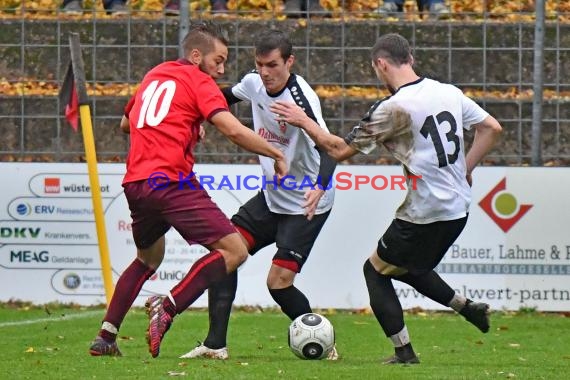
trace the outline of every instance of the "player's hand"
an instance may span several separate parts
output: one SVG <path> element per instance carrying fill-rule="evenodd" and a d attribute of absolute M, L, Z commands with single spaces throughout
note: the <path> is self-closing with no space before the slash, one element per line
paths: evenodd
<path fill-rule="evenodd" d="M 294 103 L 290 102 L 282 101 L 278 100 L 273 103 L 270 107 L 271 112 L 277 114 L 276 121 L 281 122 L 285 122 L 290 124 L 294 126 L 301 126 L 308 116 L 303 109 Z"/>
<path fill-rule="evenodd" d="M 281 183 L 282 179 L 287 175 L 288 170 L 287 163 L 286 163 L 284 158 L 282 159 L 278 159 L 274 161 L 274 169 L 279 183 Z"/>
<path fill-rule="evenodd" d="M 205 129 L 203 125 L 200 125 L 199 130 L 198 136 L 198 140 L 197 141 L 199 142 L 205 139 L 206 133 Z"/>
<path fill-rule="evenodd" d="M 318 204 L 323 195 L 324 195 L 325 191 L 319 188 L 314 188 L 316 189 L 311 189 L 305 192 L 304 198 L 307 201 L 303 204 L 304 214 L 310 222 L 315 214 Z"/>
<path fill-rule="evenodd" d="M 468 183 L 471 188 L 472 186 L 472 175 L 470 174 L 466 174 L 466 178 L 467 182 Z"/>

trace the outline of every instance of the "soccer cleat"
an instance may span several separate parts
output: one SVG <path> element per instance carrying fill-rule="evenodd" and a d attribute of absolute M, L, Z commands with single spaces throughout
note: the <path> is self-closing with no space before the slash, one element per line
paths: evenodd
<path fill-rule="evenodd" d="M 229 357 L 229 355 L 227 347 L 223 347 L 218 349 L 213 349 L 209 348 L 202 343 L 198 341 L 198 345 L 193 349 L 187 353 L 178 358 L 184 359 L 203 358 L 223 360 L 227 360 Z"/>
<path fill-rule="evenodd" d="M 335 344 L 332 349 L 327 356 L 327 360 L 335 361 L 339 359 L 339 355 L 337 350 L 336 348 L 336 344 Z"/>
<path fill-rule="evenodd" d="M 471 323 L 478 328 L 481 332 L 486 333 L 489 331 L 490 327 L 489 313 L 490 306 L 485 303 L 472 302 L 471 300 L 467 300 L 465 305 L 459 312 L 467 321 Z"/>
<path fill-rule="evenodd" d="M 116 342 L 109 342 L 105 340 L 101 337 L 97 336 L 91 344 L 90 349 L 89 347 L 89 352 L 91 356 L 122 356 L 122 353 L 120 351 Z"/>
<path fill-rule="evenodd" d="M 151 296 L 146 301 L 145 305 L 149 319 L 149 324 L 146 336 L 147 343 L 152 357 L 155 358 L 159 355 L 161 342 L 165 334 L 171 326 L 173 319 L 164 309 L 162 302 L 162 298 L 157 296 Z"/>
<path fill-rule="evenodd" d="M 397 355 L 396 354 L 387 358 L 382 361 L 382 364 L 419 364 L 420 362 L 416 355 L 410 358 L 406 359 L 401 358 Z"/>
<path fill-rule="evenodd" d="M 411 342 L 401 347 L 396 347 L 394 355 L 383 360 L 381 364 L 419 364 L 420 362 L 413 349 Z"/>

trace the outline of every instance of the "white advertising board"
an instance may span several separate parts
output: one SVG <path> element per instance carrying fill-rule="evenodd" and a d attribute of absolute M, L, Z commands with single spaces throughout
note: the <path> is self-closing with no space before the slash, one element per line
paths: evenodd
<path fill-rule="evenodd" d="M 517 310 L 522 307 L 531 307 L 546 311 L 570 311 L 570 168 L 526 168 L 480 167 L 474 174 L 473 199 L 468 225 L 436 270 L 454 289 L 470 298 L 487 302 L 495 309 Z M 0 201 L 0 301 L 16 299 L 42 303 L 54 301 L 96 304 L 105 302 L 96 229 L 86 164 L 0 163 L 2 186 Z M 379 238 L 389 224 L 405 193 L 398 183 L 402 172 L 397 166 L 340 166 L 335 175 L 337 189 L 335 206 L 314 247 L 311 255 L 296 283 L 307 295 L 314 308 L 364 308 L 369 304 L 362 272 L 363 261 L 374 251 Z M 135 256 L 135 249 L 130 230 L 130 214 L 121 187 L 124 164 L 99 164 L 99 177 L 114 281 Z M 196 165 L 196 172 L 212 184 L 211 196 L 229 217 L 258 190 L 260 170 L 257 165 Z M 194 261 L 206 252 L 202 246 L 189 246 L 176 231 L 167 232 L 166 258 L 155 275 L 145 285 L 135 304 L 141 305 L 147 295 L 167 293 L 186 273 Z M 275 306 L 264 284 L 275 246 L 271 245 L 250 258 L 239 270 L 239 282 L 236 305 Z M 395 280 L 395 285 L 404 308 L 444 309 L 443 307 Z M 207 299 L 203 295 L 194 305 L 206 307 Z"/>

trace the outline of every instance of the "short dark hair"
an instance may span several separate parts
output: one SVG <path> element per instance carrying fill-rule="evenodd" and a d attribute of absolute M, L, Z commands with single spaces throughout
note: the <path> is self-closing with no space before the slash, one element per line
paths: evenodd
<path fill-rule="evenodd" d="M 255 56 L 265 55 L 276 49 L 279 49 L 282 59 L 287 60 L 292 54 L 292 45 L 287 34 L 281 31 L 273 29 L 263 31 L 257 35 L 255 42 Z"/>
<path fill-rule="evenodd" d="M 214 49 L 214 41 L 218 40 L 226 46 L 228 45 L 228 40 L 225 33 L 220 26 L 210 21 L 203 21 L 192 24 L 189 31 L 183 40 L 182 45 L 184 56 L 186 56 L 194 49 L 198 49 L 202 54 L 207 54 Z"/>
<path fill-rule="evenodd" d="M 411 48 L 406 38 L 396 33 L 391 33 L 380 36 L 373 47 L 371 53 L 372 60 L 375 61 L 379 58 L 383 58 L 391 61 L 391 63 L 399 65 L 406 64 L 411 64 L 412 62 Z"/>

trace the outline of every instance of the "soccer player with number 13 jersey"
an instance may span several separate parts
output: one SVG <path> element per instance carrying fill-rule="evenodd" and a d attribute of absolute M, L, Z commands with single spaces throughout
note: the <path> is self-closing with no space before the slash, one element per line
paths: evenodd
<path fill-rule="evenodd" d="M 417 188 L 412 188 L 408 183 L 408 192 L 393 221 L 379 241 L 377 248 L 365 263 L 363 269 L 373 312 L 387 337 L 392 341 L 396 353 L 382 362 L 386 364 L 416 364 L 419 360 L 412 347 L 403 316 L 403 312 L 391 280 L 402 281 L 435 301 L 456 311 L 483 332 L 489 331 L 488 304 L 474 302 L 457 293 L 433 270 L 462 231 L 467 221 L 471 197 L 472 170 L 495 145 L 502 128 L 496 120 L 454 86 L 418 76 L 413 69 L 414 60 L 407 40 L 398 34 L 387 34 L 378 38 L 371 52 L 372 66 L 377 76 L 387 87 L 393 95 L 375 103 L 357 126 L 344 139 L 324 132 L 293 103 L 277 102 L 271 107 L 281 120 L 300 127 L 322 148 L 339 161 L 361 152 L 369 153 L 377 146 L 383 146 L 402 164 L 405 174 L 416 176 Z M 465 154 L 463 129 L 475 129 L 473 144 L 469 151 Z"/>

